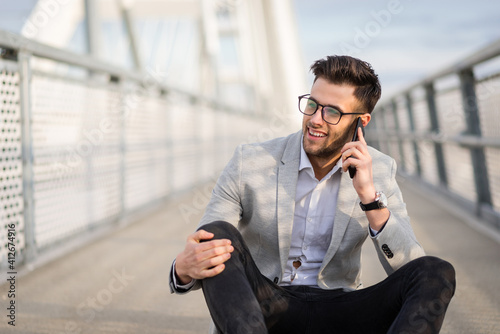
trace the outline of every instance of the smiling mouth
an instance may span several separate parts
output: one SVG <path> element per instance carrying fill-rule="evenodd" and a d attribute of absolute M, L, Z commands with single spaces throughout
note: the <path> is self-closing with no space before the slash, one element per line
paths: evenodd
<path fill-rule="evenodd" d="M 309 135 L 310 135 L 317 138 L 326 137 L 326 134 L 325 134 L 321 132 L 317 132 L 313 130 L 310 128 L 308 128 L 308 131 Z"/>

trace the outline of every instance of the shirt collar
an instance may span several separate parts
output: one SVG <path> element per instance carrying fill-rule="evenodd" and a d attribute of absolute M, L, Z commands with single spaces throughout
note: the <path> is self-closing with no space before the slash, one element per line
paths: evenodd
<path fill-rule="evenodd" d="M 314 176 L 314 171 L 311 163 L 303 147 L 303 139 L 302 137 L 301 144 L 301 151 L 300 158 L 299 171 L 309 168 L 311 172 L 311 175 Z M 339 170 L 342 171 L 342 159 L 339 159 L 339 160 L 336 164 L 332 169 L 323 179 L 329 179 L 333 174 Z"/>

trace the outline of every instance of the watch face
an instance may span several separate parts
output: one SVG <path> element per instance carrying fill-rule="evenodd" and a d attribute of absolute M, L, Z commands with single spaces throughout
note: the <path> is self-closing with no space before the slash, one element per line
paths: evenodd
<path fill-rule="evenodd" d="M 387 198 L 383 192 L 379 192 L 378 194 L 379 200 L 378 198 L 379 208 L 386 208 L 387 206 Z"/>

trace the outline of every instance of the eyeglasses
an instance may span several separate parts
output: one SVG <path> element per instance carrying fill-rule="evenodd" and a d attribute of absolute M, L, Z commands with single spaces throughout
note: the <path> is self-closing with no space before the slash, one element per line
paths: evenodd
<path fill-rule="evenodd" d="M 310 116 L 314 115 L 320 106 L 322 108 L 321 112 L 322 118 L 325 122 L 330 124 L 335 125 L 339 123 L 342 116 L 345 115 L 365 114 L 363 113 L 345 113 L 338 110 L 330 106 L 325 106 L 320 104 L 310 97 L 310 94 L 306 94 L 298 97 L 299 101 L 299 111 L 305 115 Z"/>

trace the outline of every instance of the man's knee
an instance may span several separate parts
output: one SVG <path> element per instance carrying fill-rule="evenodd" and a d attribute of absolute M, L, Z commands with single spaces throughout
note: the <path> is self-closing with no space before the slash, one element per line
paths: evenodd
<path fill-rule="evenodd" d="M 451 294 L 450 297 L 454 294 L 456 282 L 455 274 L 455 270 L 452 264 L 444 260 L 437 257 L 429 256 L 425 256 L 414 260 L 416 268 L 420 271 L 423 275 L 424 280 L 428 283 L 433 280 L 439 282 L 444 285 L 443 289 L 445 289 Z"/>
<path fill-rule="evenodd" d="M 231 224 L 225 221 L 215 221 L 204 225 L 198 228 L 198 231 L 202 229 L 206 231 L 214 234 L 214 239 L 226 239 L 235 240 L 235 237 L 239 239 L 240 235 L 239 231 Z"/>
<path fill-rule="evenodd" d="M 434 273 L 444 277 L 450 280 L 455 280 L 455 270 L 452 264 L 440 258 L 432 256 L 425 256 L 414 260 L 417 264 L 418 267 L 423 269 L 430 273 Z"/>

